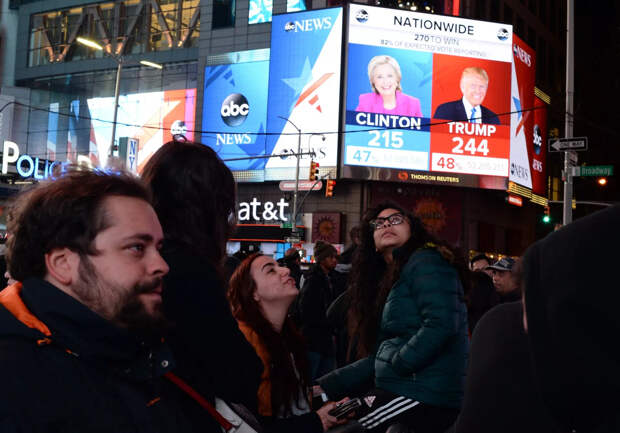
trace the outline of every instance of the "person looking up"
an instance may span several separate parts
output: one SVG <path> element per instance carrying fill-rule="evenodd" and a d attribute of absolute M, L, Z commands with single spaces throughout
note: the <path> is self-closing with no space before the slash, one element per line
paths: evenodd
<path fill-rule="evenodd" d="M 228 296 L 232 310 L 242 332 L 261 358 L 264 367 L 258 391 L 258 412 L 267 431 L 274 432 L 320 433 L 341 422 L 327 413 L 336 405 L 330 402 L 315 412 L 311 411 L 308 390 L 309 382 L 305 347 L 301 336 L 287 314 L 290 305 L 298 294 L 298 290 L 288 268 L 280 266 L 270 257 L 258 254 L 252 254 L 241 263 L 231 278 Z"/>
<path fill-rule="evenodd" d="M 421 221 L 396 203 L 386 202 L 367 210 L 361 225 L 361 243 L 353 265 L 350 281 L 349 334 L 351 338 L 351 353 L 356 355 L 357 360 L 318 379 L 319 387 L 316 392 L 324 391 L 329 398 L 336 399 L 347 394 L 365 396 L 363 401 L 371 401 L 370 407 L 360 409 L 359 421 L 365 428 L 382 433 L 392 424 L 401 423 L 419 433 L 444 431 L 456 418 L 462 401 L 468 351 L 467 318 L 463 286 L 468 270 L 464 259 L 451 248 L 433 238 L 424 227 Z M 392 413 L 398 408 L 398 415 Z"/>

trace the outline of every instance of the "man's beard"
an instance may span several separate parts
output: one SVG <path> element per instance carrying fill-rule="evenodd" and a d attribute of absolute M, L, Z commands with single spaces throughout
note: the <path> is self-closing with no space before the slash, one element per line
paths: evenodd
<path fill-rule="evenodd" d="M 79 296 L 79 300 L 92 310 L 114 324 L 141 336 L 149 338 L 160 338 L 169 327 L 170 323 L 163 314 L 161 303 L 157 303 L 152 312 L 148 312 L 140 298 L 141 294 L 150 293 L 162 285 L 162 277 L 157 277 L 145 282 L 141 282 L 129 289 L 110 282 L 97 272 L 92 263 L 87 256 L 81 256 L 79 268 L 79 279 L 72 289 Z"/>

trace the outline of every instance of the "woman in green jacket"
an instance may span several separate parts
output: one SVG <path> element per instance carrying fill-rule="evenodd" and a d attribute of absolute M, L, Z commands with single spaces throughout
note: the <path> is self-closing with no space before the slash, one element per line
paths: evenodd
<path fill-rule="evenodd" d="M 426 231 L 421 221 L 395 203 L 384 203 L 367 212 L 361 224 L 362 238 L 352 267 L 349 290 L 351 301 L 348 318 L 348 325 L 351 342 L 348 356 L 356 361 L 319 379 L 318 392 L 325 392 L 330 399 L 335 400 L 347 395 L 362 395 L 364 403 L 357 415 L 361 424 L 374 432 L 384 431 L 388 426 L 397 423 L 412 428 L 417 433 L 442 432 L 453 423 L 457 416 L 462 400 L 468 352 L 467 317 L 462 284 L 467 268 L 464 260 L 451 248 L 435 239 Z"/>

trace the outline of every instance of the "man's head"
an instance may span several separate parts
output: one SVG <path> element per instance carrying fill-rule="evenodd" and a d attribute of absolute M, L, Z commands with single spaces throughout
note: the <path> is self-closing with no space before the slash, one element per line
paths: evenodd
<path fill-rule="evenodd" d="M 19 281 L 35 278 L 45 279 L 104 318 L 121 327 L 148 329 L 164 322 L 161 307 L 162 278 L 169 270 L 159 253 L 163 237 L 162 229 L 151 205 L 149 192 L 139 180 L 129 175 L 116 175 L 87 171 L 72 171 L 57 180 L 41 184 L 18 197 L 11 211 L 8 227 L 12 235 L 8 243 L 7 259 L 12 276 Z"/>
<path fill-rule="evenodd" d="M 337 266 L 338 262 L 337 257 L 338 253 L 335 247 L 327 242 L 321 241 L 316 241 L 314 248 L 314 252 L 315 262 L 323 268 L 327 272 L 331 271 Z"/>
<path fill-rule="evenodd" d="M 492 263 L 490 258 L 484 254 L 479 254 L 475 256 L 470 260 L 470 269 L 473 271 L 483 271 L 487 272 L 492 277 L 492 272 L 487 269 Z"/>
<path fill-rule="evenodd" d="M 512 271 L 515 269 L 516 261 L 509 257 L 504 257 L 492 265 L 487 268 L 493 271 L 492 272 L 493 282 L 498 293 L 503 296 L 520 289 L 520 284 L 518 276 Z"/>
<path fill-rule="evenodd" d="M 463 70 L 460 82 L 460 88 L 466 100 L 474 107 L 482 104 L 488 89 L 489 78 L 485 70 L 478 67 L 468 67 Z"/>

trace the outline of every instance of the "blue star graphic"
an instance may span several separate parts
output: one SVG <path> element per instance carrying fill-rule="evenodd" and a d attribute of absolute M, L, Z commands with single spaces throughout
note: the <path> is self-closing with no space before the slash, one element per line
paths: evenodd
<path fill-rule="evenodd" d="M 305 86 L 310 80 L 312 77 L 312 69 L 310 65 L 309 59 L 306 57 L 301 74 L 300 76 L 296 77 L 287 78 L 283 78 L 282 81 L 294 90 L 296 95 L 299 95 Z"/>
<path fill-rule="evenodd" d="M 518 115 L 518 119 L 520 120 L 522 116 L 523 112 L 522 114 L 521 104 L 519 99 L 515 97 L 513 97 L 513 101 L 515 105 Z"/>

